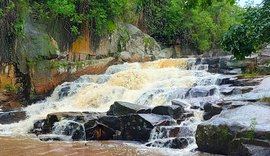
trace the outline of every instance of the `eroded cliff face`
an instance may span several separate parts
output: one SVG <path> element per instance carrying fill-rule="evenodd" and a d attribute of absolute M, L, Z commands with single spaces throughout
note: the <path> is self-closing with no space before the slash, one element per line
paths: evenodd
<path fill-rule="evenodd" d="M 0 66 L 0 86 L 1 90 L 0 91 L 2 91 L 2 89 L 13 89 L 8 87 L 12 87 L 13 84 L 14 86 L 16 82 L 15 81 L 15 72 L 14 67 L 13 65 L 9 65 L 8 64 Z"/>
<path fill-rule="evenodd" d="M 30 16 L 26 16 L 25 19 L 25 23 L 23 29 L 23 35 L 16 37 L 13 45 L 15 56 L 13 62 L 2 67 L 4 72 L 0 75 L 2 92 L 10 92 L 10 90 L 4 90 L 5 88 L 10 87 L 15 89 L 13 93 L 21 93 L 26 101 L 32 102 L 32 99 L 39 99 L 50 92 L 58 85 L 64 82 L 73 80 L 84 74 L 100 74 L 104 72 L 107 67 L 118 62 L 143 62 L 153 60 L 161 49 L 158 43 L 151 37 L 140 30 L 136 27 L 130 24 L 119 23 L 116 29 L 110 33 L 106 32 L 101 36 L 97 36 L 88 21 L 84 21 L 80 30 L 80 36 L 76 37 L 70 35 L 70 32 L 65 29 L 65 23 L 60 20 L 54 20 L 52 19 L 45 23 L 45 22 L 37 20 Z M 128 53 L 129 59 L 123 59 L 120 54 L 123 50 Z"/>
<path fill-rule="evenodd" d="M 100 74 L 105 71 L 108 66 L 115 62 L 114 58 L 110 58 L 99 60 L 93 60 L 92 56 L 96 55 L 91 48 L 91 37 L 89 25 L 85 23 L 81 30 L 81 35 L 74 41 L 61 37 L 62 34 L 57 34 L 51 35 L 51 32 L 46 28 L 51 27 L 40 23 L 36 23 L 29 19 L 25 29 L 25 39 L 18 39 L 19 45 L 16 51 L 21 55 L 17 65 L 19 69 L 18 72 L 21 72 L 25 78 L 19 83 L 23 83 L 24 93 L 27 100 L 38 99 L 49 93 L 58 85 L 66 81 L 71 81 L 85 74 Z M 58 33 L 66 33 L 61 31 Z M 61 45 L 57 43 L 63 43 Z"/>

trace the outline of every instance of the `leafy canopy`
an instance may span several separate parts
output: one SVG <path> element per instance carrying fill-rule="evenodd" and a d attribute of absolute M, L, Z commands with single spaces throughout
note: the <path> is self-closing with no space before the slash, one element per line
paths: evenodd
<path fill-rule="evenodd" d="M 270 43 L 270 0 L 265 0 L 262 4 L 262 6 L 252 7 L 254 8 L 248 8 L 246 12 L 243 14 L 242 19 L 242 24 L 231 27 L 229 31 L 225 34 L 222 41 L 222 45 L 224 49 L 224 50 L 232 52 L 233 55 L 238 59 L 244 59 L 246 55 L 247 56 L 250 55 L 257 50 L 260 49 Z"/>
<path fill-rule="evenodd" d="M 148 29 L 148 33 L 153 36 L 158 40 L 168 45 L 174 45 L 178 39 L 182 47 L 186 47 L 193 48 L 202 52 L 207 51 L 213 48 L 218 48 L 222 37 L 224 33 L 228 30 L 230 26 L 238 23 L 237 20 L 238 15 L 241 10 L 235 5 L 235 0 L 139 0 L 138 4 L 140 9 L 144 12 L 145 18 L 145 22 Z"/>

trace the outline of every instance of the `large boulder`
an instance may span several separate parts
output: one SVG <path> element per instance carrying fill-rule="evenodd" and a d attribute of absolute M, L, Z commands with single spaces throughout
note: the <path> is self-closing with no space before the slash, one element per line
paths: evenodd
<path fill-rule="evenodd" d="M 132 57 L 132 56 L 129 52 L 125 51 L 121 52 L 119 58 L 120 56 L 120 60 L 121 59 L 124 61 L 129 61 Z"/>
<path fill-rule="evenodd" d="M 222 111 L 220 115 L 216 116 L 209 120 L 205 122 L 198 125 L 196 132 L 196 142 L 200 151 L 212 153 L 223 154 L 229 154 L 229 148 L 233 140 L 234 139 L 239 138 L 254 139 L 270 141 L 270 107 L 259 103 L 257 104 L 252 104 L 232 109 Z"/>
<path fill-rule="evenodd" d="M 46 25 L 41 23 L 35 22 L 32 18 L 28 18 L 31 16 L 27 16 L 29 17 L 25 19 L 25 24 L 23 30 L 24 35 L 21 35 L 17 40 L 18 42 L 16 47 L 16 51 L 18 56 L 19 68 L 23 73 L 27 73 L 28 71 L 27 67 L 30 63 L 29 62 L 37 60 L 42 58 L 43 60 L 55 58 L 60 54 L 58 45 L 56 41 L 49 34 L 46 29 L 47 29 Z"/>
<path fill-rule="evenodd" d="M 126 24 L 126 28 L 128 32 L 129 38 L 128 42 L 127 40 L 125 47 L 127 49 L 125 50 L 129 52 L 134 56 L 139 56 L 143 55 L 148 56 L 146 55 L 150 55 L 154 52 L 152 51 L 159 51 L 161 50 L 160 45 L 156 42 L 154 38 L 150 37 L 149 35 L 142 32 L 141 30 L 134 26 L 130 24 Z"/>
<path fill-rule="evenodd" d="M 135 115 L 131 115 L 121 116 L 120 118 L 122 126 L 122 130 L 121 135 L 123 140 L 139 141 L 144 142 L 148 141 L 148 140 L 150 137 L 151 132 L 154 127 L 160 124 L 164 121 L 172 120 L 169 116 L 165 116 L 152 114 L 133 114 Z"/>
<path fill-rule="evenodd" d="M 159 51 L 154 51 L 153 54 L 156 60 L 157 59 L 166 59 L 167 57 L 167 59 L 172 57 L 175 52 L 176 51 L 172 48 L 167 48 L 163 49 Z"/>
<path fill-rule="evenodd" d="M 31 131 L 36 132 L 36 131 L 40 134 L 39 129 L 41 129 L 41 133 L 45 134 L 50 133 L 52 133 L 55 129 L 57 124 L 55 124 L 64 120 L 67 121 L 64 126 L 63 128 L 65 129 L 65 126 L 74 127 L 74 124 L 72 123 L 78 123 L 76 126 L 81 123 L 83 123 L 89 120 L 97 119 L 99 117 L 104 115 L 104 113 L 86 112 L 57 112 L 55 113 L 51 113 L 47 115 L 46 119 L 42 120 L 40 120 L 34 123 L 34 129 Z M 63 131 L 67 131 L 69 130 L 65 130 Z M 73 126 L 68 126 L 71 125 Z M 67 133 L 69 133 L 68 131 Z M 69 121 L 71 122 L 68 122 Z"/>

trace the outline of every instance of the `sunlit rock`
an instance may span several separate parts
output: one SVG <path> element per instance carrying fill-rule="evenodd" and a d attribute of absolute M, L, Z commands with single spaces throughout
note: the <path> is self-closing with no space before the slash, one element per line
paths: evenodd
<path fill-rule="evenodd" d="M 200 151 L 219 154 L 229 154 L 229 148 L 233 140 L 237 138 L 256 139 L 270 141 L 270 107 L 259 103 L 260 104 L 255 104 L 239 107 L 234 109 L 224 110 L 221 114 L 216 116 L 209 120 L 198 125 L 196 132 L 196 142 Z M 259 146 L 256 144 L 250 144 L 252 145 Z"/>

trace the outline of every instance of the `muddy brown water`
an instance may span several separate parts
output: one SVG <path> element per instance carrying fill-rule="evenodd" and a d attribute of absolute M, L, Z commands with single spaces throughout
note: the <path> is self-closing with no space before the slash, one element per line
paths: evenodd
<path fill-rule="evenodd" d="M 3 156 L 36 156 L 34 155 L 41 156 L 78 156 L 76 155 L 85 156 L 123 156 L 127 155 L 140 156 L 160 156 L 165 155 L 153 149 L 141 146 L 140 147 L 132 146 L 119 142 L 105 141 L 107 142 L 99 142 L 95 141 L 91 142 L 41 142 L 41 141 L 26 137 L 9 137 L 3 136 L 5 137 L 0 137 L 0 150 L 1 148 L 0 155 Z"/>

